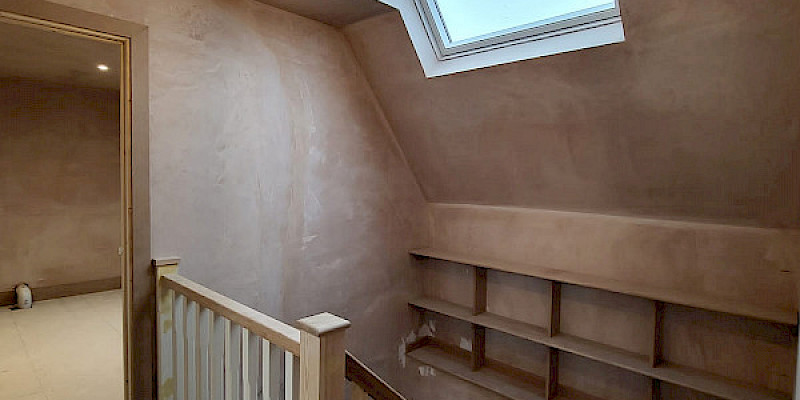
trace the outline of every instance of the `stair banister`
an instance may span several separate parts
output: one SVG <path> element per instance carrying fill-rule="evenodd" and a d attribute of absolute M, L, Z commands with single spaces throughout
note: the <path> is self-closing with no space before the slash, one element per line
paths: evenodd
<path fill-rule="evenodd" d="M 345 333 L 350 322 L 327 312 L 299 320 L 296 324 L 300 329 L 290 326 L 213 291 L 178 274 L 179 258 L 153 260 L 156 282 L 158 400 L 255 400 L 273 398 L 283 398 L 287 400 L 343 400 L 345 377 Z"/>

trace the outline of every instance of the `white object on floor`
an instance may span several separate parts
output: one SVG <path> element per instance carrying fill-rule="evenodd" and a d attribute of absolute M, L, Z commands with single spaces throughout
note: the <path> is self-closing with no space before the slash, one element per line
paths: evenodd
<path fill-rule="evenodd" d="M 15 289 L 17 300 L 17 307 L 21 309 L 28 309 L 32 307 L 32 294 L 31 290 L 27 284 L 23 283 L 17 285 Z"/>
<path fill-rule="evenodd" d="M 121 290 L 104 292 L 47 300 L 38 301 L 35 308 L 13 311 L 8 307 L 0 307 L 0 400 L 122 400 L 124 385 L 122 317 L 123 311 Z"/>

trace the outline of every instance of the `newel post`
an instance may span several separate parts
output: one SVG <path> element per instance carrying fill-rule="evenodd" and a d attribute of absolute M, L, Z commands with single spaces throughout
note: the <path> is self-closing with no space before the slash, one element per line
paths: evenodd
<path fill-rule="evenodd" d="M 174 295 L 172 291 L 164 289 L 161 284 L 161 277 L 168 274 L 174 274 L 178 272 L 178 266 L 181 258 L 173 257 L 152 260 L 156 286 L 156 302 L 157 332 L 156 336 L 158 387 L 157 391 L 159 400 L 170 400 L 175 399 L 176 390 L 175 369 L 173 365 L 173 313 Z"/>
<path fill-rule="evenodd" d="M 351 325 L 349 321 L 328 313 L 322 313 L 299 320 L 296 324 L 301 333 L 300 342 L 300 400 L 344 400 L 345 371 L 345 331 Z"/>

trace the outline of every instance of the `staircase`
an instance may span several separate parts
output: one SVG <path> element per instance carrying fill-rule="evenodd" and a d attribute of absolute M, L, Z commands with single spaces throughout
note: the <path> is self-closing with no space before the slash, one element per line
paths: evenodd
<path fill-rule="evenodd" d="M 158 332 L 157 336 L 158 366 L 158 399 L 164 400 L 343 400 L 346 380 L 351 384 L 351 400 L 405 400 L 402 396 L 345 349 L 345 333 L 351 322 L 328 313 L 323 313 L 298 320 L 294 327 L 272 318 L 177 274 L 178 259 L 153 261 L 156 271 Z"/>

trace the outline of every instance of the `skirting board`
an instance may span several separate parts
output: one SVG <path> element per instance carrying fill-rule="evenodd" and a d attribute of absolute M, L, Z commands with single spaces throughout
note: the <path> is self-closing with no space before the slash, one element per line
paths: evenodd
<path fill-rule="evenodd" d="M 32 288 L 32 293 L 34 302 L 44 300 L 111 290 L 121 288 L 121 277 L 111 278 L 67 284 L 37 288 Z M 7 291 L 5 292 L 0 292 L 0 306 L 10 305 L 15 303 L 15 295 L 13 291 Z"/>

